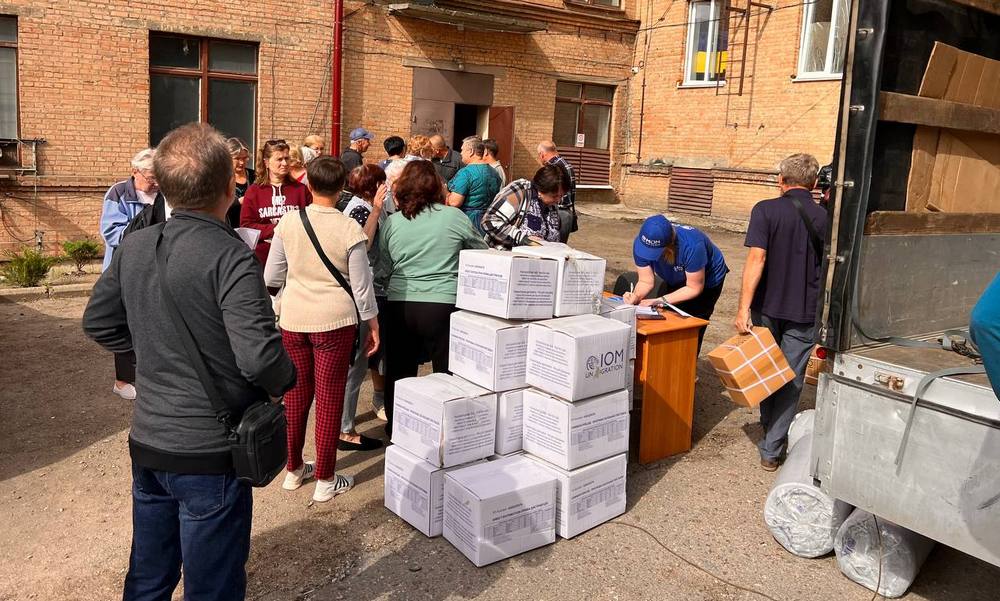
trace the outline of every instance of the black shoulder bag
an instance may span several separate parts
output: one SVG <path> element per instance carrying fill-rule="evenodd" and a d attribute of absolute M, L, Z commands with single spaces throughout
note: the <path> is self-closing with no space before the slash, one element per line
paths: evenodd
<path fill-rule="evenodd" d="M 798 198 L 788 195 L 808 231 L 815 255 L 818 261 L 822 261 L 824 243 L 822 237 L 820 237 L 812 222 L 805 213 L 804 208 Z"/>
<path fill-rule="evenodd" d="M 157 276 L 166 308 L 188 356 L 217 415 L 217 419 L 226 429 L 234 469 L 238 478 L 256 487 L 263 487 L 270 483 L 285 466 L 287 459 L 287 424 L 284 405 L 266 400 L 253 403 L 244 410 L 238 422 L 234 424 L 234 412 L 220 396 L 201 353 L 188 326 L 176 305 L 167 285 L 165 251 L 162 246 L 163 235 L 162 230 L 156 244 Z"/>
<path fill-rule="evenodd" d="M 354 365 L 358 350 L 360 347 L 360 330 L 362 321 L 352 289 L 342 274 L 332 263 L 323 250 L 321 245 L 307 215 L 307 211 L 303 208 L 299 212 L 305 230 L 314 248 L 325 266 L 341 287 L 349 296 L 356 313 L 357 323 L 354 340 L 350 357 L 350 366 Z"/>

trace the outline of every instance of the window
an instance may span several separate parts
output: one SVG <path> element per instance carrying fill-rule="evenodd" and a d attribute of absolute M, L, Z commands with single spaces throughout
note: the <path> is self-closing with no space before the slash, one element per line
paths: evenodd
<path fill-rule="evenodd" d="M 695 85 L 716 84 L 725 80 L 728 42 L 728 21 L 722 0 L 700 0 L 689 3 L 688 31 L 686 47 L 684 85 Z"/>
<path fill-rule="evenodd" d="M 18 139 L 17 57 L 17 17 L 0 16 L 0 139 Z"/>
<path fill-rule="evenodd" d="M 211 124 L 227 136 L 238 136 L 251 148 L 255 147 L 254 133 L 255 129 L 257 77 L 257 48 L 255 44 L 189 37 L 170 34 L 150 33 L 150 144 L 154 146 L 173 129 L 186 123 L 201 121 Z"/>
<path fill-rule="evenodd" d="M 612 102 L 615 91 L 613 87 L 579 83 L 557 82 L 553 140 L 557 146 L 576 146 L 578 135 L 584 135 L 583 147 L 607 151 L 609 147 Z"/>
<path fill-rule="evenodd" d="M 848 0 L 816 0 L 805 5 L 798 70 L 800 77 L 811 78 L 838 77 L 842 74 L 847 37 L 848 10 L 850 4 Z"/>

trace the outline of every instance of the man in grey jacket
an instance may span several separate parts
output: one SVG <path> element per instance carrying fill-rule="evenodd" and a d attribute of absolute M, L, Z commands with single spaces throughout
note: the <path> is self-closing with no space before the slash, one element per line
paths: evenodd
<path fill-rule="evenodd" d="M 224 220 L 234 192 L 232 161 L 221 134 L 205 124 L 191 124 L 175 130 L 161 142 L 152 169 L 174 211 L 168 222 L 145 228 L 125 238 L 92 292 L 82 323 L 86 334 L 107 349 L 118 353 L 134 349 L 137 357 L 136 401 L 129 441 L 133 478 L 133 537 L 130 564 L 124 587 L 124 600 L 167 599 L 178 582 L 183 563 L 185 597 L 210 600 L 244 599 L 246 583 L 245 563 L 249 553 L 252 501 L 250 485 L 235 478 L 224 425 L 220 423 L 164 305 L 154 251 L 160 234 L 167 254 L 165 279 L 225 402 L 237 412 L 257 401 L 281 395 L 295 383 L 295 369 L 283 348 L 258 261 Z"/>

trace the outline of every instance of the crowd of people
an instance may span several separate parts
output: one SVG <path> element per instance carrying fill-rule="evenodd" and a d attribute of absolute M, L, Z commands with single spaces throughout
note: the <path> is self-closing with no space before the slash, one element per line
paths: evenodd
<path fill-rule="evenodd" d="M 100 224 L 107 249 L 102 273 L 83 318 L 86 333 L 115 355 L 114 393 L 136 402 L 129 442 L 133 466 L 133 547 L 124 598 L 149 599 L 176 586 L 183 557 L 186 594 L 197 599 L 243 598 L 252 506 L 249 484 L 235 478 L 225 421 L 215 410 L 198 364 L 184 346 L 184 330 L 195 338 L 199 356 L 235 415 L 256 401 L 284 398 L 288 462 L 282 488 L 293 491 L 314 480 L 313 500 L 326 503 L 354 486 L 350 476 L 336 471 L 337 451 L 372 451 L 383 447 L 382 439 L 360 435 L 355 427 L 360 391 L 367 375 L 372 379 L 374 409 L 391 437 L 394 385 L 429 362 L 436 373 L 447 370 L 450 313 L 455 311 L 459 254 L 464 249 L 510 249 L 520 245 L 567 241 L 577 228 L 575 173 L 551 141 L 537 146 L 538 168 L 530 179 L 508 180 L 496 141 L 471 135 L 455 151 L 440 135 L 388 136 L 383 144 L 387 158 L 377 164 L 364 160 L 375 136 L 363 127 L 350 132 L 350 145 L 337 157 L 326 154 L 324 140 L 312 134 L 298 144 L 275 138 L 260 145 L 251 170 L 249 148 L 238 138 L 225 139 L 210 126 L 191 124 L 171 132 L 156 149 L 144 149 L 132 159 L 132 177 L 110 188 Z M 778 467 L 812 342 L 822 243 L 812 232 L 826 232 L 826 212 L 811 199 L 820 167 L 809 155 L 792 155 L 779 166 L 781 197 L 759 203 L 753 210 L 745 244 L 749 249 L 735 327 L 742 333 L 755 324 L 770 328 L 797 375 L 795 380 L 761 405 L 761 464 L 767 471 Z M 636 271 L 620 278 L 614 289 L 627 303 L 672 306 L 708 321 L 722 292 L 729 269 L 722 252 L 705 233 L 656 214 L 645 221 L 632 243 Z M 309 410 L 315 411 L 315 462 L 303 457 Z M 163 306 L 176 303 L 184 324 L 173 321 Z M 231 549 L 221 558 L 211 549 Z"/>

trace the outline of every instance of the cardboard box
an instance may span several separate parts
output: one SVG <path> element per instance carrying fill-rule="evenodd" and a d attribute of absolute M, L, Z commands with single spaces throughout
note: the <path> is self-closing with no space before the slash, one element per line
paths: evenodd
<path fill-rule="evenodd" d="M 628 363 L 627 351 L 630 328 L 623 323 L 594 315 L 577 316 L 536 322 L 529 325 L 526 380 L 529 385 L 566 399 L 573 401 L 625 388 Z"/>
<path fill-rule="evenodd" d="M 794 374 L 769 330 L 763 327 L 754 327 L 750 334 L 734 336 L 712 351 L 707 356 L 720 378 L 730 397 L 735 403 L 750 407 L 758 406 L 761 402 L 794 378 Z"/>
<path fill-rule="evenodd" d="M 635 359 L 629 361 L 629 365 L 626 374 L 626 389 L 628 393 L 629 407 L 635 408 L 636 404 L 635 385 Z"/>
<path fill-rule="evenodd" d="M 636 355 L 637 334 L 636 325 L 636 306 L 614 301 L 604 297 L 601 304 L 600 316 L 618 321 L 627 325 L 631 328 L 631 333 L 629 339 L 629 346 L 628 355 L 630 359 L 634 359 Z"/>
<path fill-rule="evenodd" d="M 495 445 L 497 398 L 495 394 L 454 375 L 436 373 L 421 377 L 407 378 L 398 381 L 395 388 L 392 442 L 437 467 L 450 467 L 485 458 L 494 453 Z"/>
<path fill-rule="evenodd" d="M 555 258 L 516 256 L 504 250 L 462 250 L 460 255 L 456 304 L 458 308 L 508 319 L 546 319 L 553 317 L 556 292 L 556 280 L 559 264 Z"/>
<path fill-rule="evenodd" d="M 573 249 L 563 244 L 548 244 L 541 246 L 530 246 L 516 247 L 512 253 L 516 255 L 554 259 L 558 261 L 557 284 L 555 299 L 554 315 L 558 317 L 596 313 L 603 295 L 606 260 L 597 256 Z"/>
<path fill-rule="evenodd" d="M 385 507 L 430 538 L 442 535 L 443 521 L 444 477 L 446 472 L 462 468 L 470 464 L 446 469 L 436 467 L 396 445 L 390 445 L 385 451 L 384 486 L 384 501 Z"/>
<path fill-rule="evenodd" d="M 495 454 L 491 456 L 486 459 L 488 461 L 494 461 L 511 458 L 516 456 L 525 455 L 525 453 L 522 449 L 511 453 L 505 454 Z"/>
<path fill-rule="evenodd" d="M 804 383 L 812 385 L 818 385 L 819 374 L 826 368 L 826 363 L 825 359 L 821 359 L 817 354 L 817 349 L 820 347 L 816 346 L 813 350 L 808 360 L 804 378 Z"/>
<path fill-rule="evenodd" d="M 626 488 L 627 454 L 625 453 L 570 471 L 564 470 L 530 455 L 526 456 L 536 462 L 539 466 L 550 471 L 557 478 L 556 533 L 563 538 L 568 539 L 625 513 L 626 507 Z"/>
<path fill-rule="evenodd" d="M 627 391 L 623 390 L 574 403 L 568 402 L 533 389 L 527 389 L 524 394 L 524 422 L 523 445 L 525 451 L 565 470 L 573 470 L 583 466 L 627 451 L 629 439 L 629 411 Z"/>
<path fill-rule="evenodd" d="M 443 536 L 471 561 L 479 567 L 555 542 L 556 480 L 552 474 L 524 456 L 516 456 L 456 470 L 446 474 L 444 490 L 445 501 Z"/>
<path fill-rule="evenodd" d="M 502 392 L 498 396 L 496 442 L 495 451 L 497 455 L 507 455 L 519 451 L 523 448 L 522 438 L 523 428 L 523 397 L 524 389 Z"/>
<path fill-rule="evenodd" d="M 489 390 L 498 392 L 525 387 L 527 338 L 527 323 L 509 321 L 459 310 L 451 315 L 449 347 L 449 371 Z"/>

